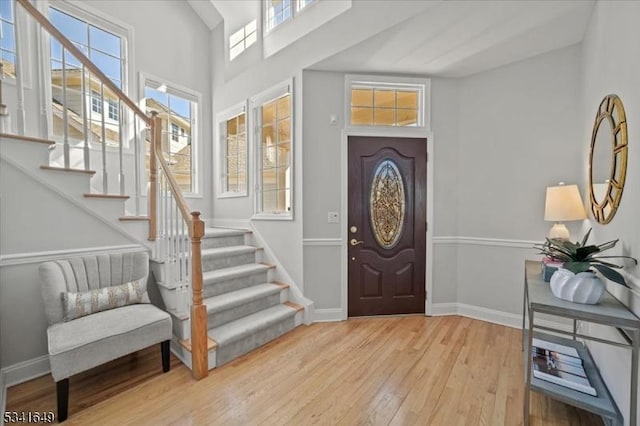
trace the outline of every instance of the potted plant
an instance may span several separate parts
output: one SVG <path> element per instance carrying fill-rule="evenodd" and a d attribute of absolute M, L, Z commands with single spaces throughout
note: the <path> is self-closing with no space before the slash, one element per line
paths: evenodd
<path fill-rule="evenodd" d="M 563 267 L 558 269 L 551 277 L 550 285 L 553 294 L 562 299 L 578 303 L 595 304 L 600 301 L 604 290 L 604 286 L 601 280 L 595 273 L 596 271 L 615 283 L 628 287 L 626 280 L 616 269 L 623 269 L 622 265 L 612 263 L 610 259 L 631 259 L 637 266 L 637 259 L 627 256 L 608 256 L 602 255 L 603 252 L 612 248 L 618 243 L 618 239 L 598 245 L 586 245 L 592 229 L 588 230 L 581 242 L 573 242 L 561 239 L 551 239 L 547 238 L 545 243 L 534 245 L 540 254 L 545 255 L 558 262 L 563 263 Z"/>

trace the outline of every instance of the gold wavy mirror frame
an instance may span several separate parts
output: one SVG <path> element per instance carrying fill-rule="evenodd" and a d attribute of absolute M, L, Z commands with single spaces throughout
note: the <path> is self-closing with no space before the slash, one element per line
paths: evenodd
<path fill-rule="evenodd" d="M 600 104 L 595 119 L 592 134 L 589 158 L 589 181 L 591 210 L 595 219 L 602 224 L 608 224 L 613 218 L 618 208 L 623 191 L 626 177 L 628 146 L 626 117 L 622 101 L 616 94 L 610 94 L 605 97 Z"/>

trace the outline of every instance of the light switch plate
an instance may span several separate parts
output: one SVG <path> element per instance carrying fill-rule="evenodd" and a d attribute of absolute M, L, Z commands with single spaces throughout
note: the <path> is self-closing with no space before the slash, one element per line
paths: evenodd
<path fill-rule="evenodd" d="M 337 212 L 328 212 L 328 223 L 339 223 L 339 213 Z"/>

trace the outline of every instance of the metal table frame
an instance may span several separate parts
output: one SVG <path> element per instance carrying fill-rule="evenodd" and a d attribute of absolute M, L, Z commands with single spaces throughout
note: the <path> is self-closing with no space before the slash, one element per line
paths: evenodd
<path fill-rule="evenodd" d="M 569 302 L 556 298 L 552 294 L 548 283 L 543 281 L 541 263 L 537 261 L 525 261 L 525 268 L 522 328 L 523 332 L 522 343 L 524 353 L 526 382 L 524 397 L 524 425 L 529 425 L 529 411 L 532 374 L 530 349 L 532 345 L 535 330 L 544 330 L 558 334 L 570 336 L 574 341 L 579 338 L 631 349 L 632 353 L 629 425 L 637 425 L 638 371 L 638 361 L 640 352 L 640 320 L 629 309 L 607 292 L 600 303 L 596 305 L 587 305 Z M 626 342 L 622 343 L 578 333 L 577 326 L 578 321 L 590 322 L 615 327 Z M 535 324 L 534 319 L 536 312 L 571 319 L 573 323 L 573 330 L 569 331 Z M 562 398 L 564 402 L 580 407 L 598 414 L 603 414 L 591 408 L 587 402 Z M 611 398 L 605 385 L 605 397 Z M 611 423 L 615 424 L 618 419 L 610 418 Z M 525 329 L 527 317 L 529 326 Z M 616 409 L 615 402 L 611 401 Z"/>

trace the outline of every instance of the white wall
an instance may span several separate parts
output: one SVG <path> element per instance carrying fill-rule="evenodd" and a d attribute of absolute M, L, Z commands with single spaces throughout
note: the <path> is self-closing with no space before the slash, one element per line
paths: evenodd
<path fill-rule="evenodd" d="M 640 18 L 640 2 L 609 1 L 596 4 L 582 47 L 582 93 L 579 127 L 581 131 L 582 158 L 587 159 L 593 121 L 599 104 L 604 96 L 613 93 L 621 97 L 626 112 L 629 140 L 627 178 L 625 188 L 617 214 L 608 225 L 600 225 L 591 219 L 589 225 L 593 227 L 593 242 L 601 242 L 620 238 L 616 254 L 624 253 L 640 259 L 640 233 L 638 223 L 640 212 L 640 45 L 640 28 L 637 23 Z M 608 386 L 629 424 L 628 414 L 630 371 L 630 350 L 614 349 L 598 344 L 591 344 L 592 351 Z M 626 269 L 635 285 L 632 293 L 618 286 L 610 285 L 610 289 L 630 306 L 636 315 L 640 315 L 640 267 Z M 583 189 L 588 183 L 587 161 L 582 161 Z M 605 337 L 616 337 L 612 330 L 599 330 Z"/>
<path fill-rule="evenodd" d="M 523 259 L 536 257 L 528 242 L 543 240 L 551 225 L 543 221 L 545 188 L 559 182 L 580 183 L 583 163 L 579 111 L 579 46 L 572 46 L 463 79 L 460 83 L 458 190 L 458 235 L 461 239 L 458 256 L 458 302 L 514 314 L 521 313 Z M 481 244 L 469 238 L 479 238 Z"/>

